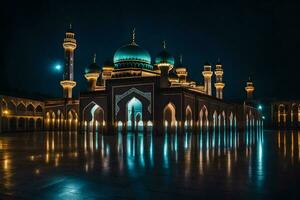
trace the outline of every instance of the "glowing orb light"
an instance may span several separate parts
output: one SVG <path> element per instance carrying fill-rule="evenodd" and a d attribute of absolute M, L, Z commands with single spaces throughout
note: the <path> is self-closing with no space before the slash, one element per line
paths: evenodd
<path fill-rule="evenodd" d="M 55 66 L 55 70 L 60 71 L 61 69 L 61 65 L 58 64 Z"/>

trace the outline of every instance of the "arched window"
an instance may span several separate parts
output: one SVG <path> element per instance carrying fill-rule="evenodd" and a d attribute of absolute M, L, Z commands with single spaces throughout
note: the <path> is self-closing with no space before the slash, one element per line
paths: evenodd
<path fill-rule="evenodd" d="M 22 113 L 26 111 L 26 107 L 24 103 L 23 104 L 22 102 L 18 104 L 17 108 L 17 112 L 18 112 Z"/>
<path fill-rule="evenodd" d="M 43 110 L 42 106 L 38 105 L 36 108 L 36 112 L 38 113 L 42 113 L 43 111 Z"/>
<path fill-rule="evenodd" d="M 30 103 L 27 107 L 27 111 L 32 112 L 34 112 L 34 106 L 31 104 Z"/>

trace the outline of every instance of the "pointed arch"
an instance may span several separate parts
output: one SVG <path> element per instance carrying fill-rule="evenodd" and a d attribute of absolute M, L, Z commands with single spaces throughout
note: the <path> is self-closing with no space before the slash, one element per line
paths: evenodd
<path fill-rule="evenodd" d="M 191 107 L 188 105 L 185 110 L 185 126 L 188 127 L 192 127 L 193 123 L 193 116 Z"/>
<path fill-rule="evenodd" d="M 176 109 L 175 105 L 171 102 L 170 102 L 164 107 L 163 114 L 163 123 L 165 127 L 169 126 L 173 126 L 177 124 L 176 121 Z"/>
<path fill-rule="evenodd" d="M 24 113 L 22 112 L 26 112 L 26 107 L 24 103 L 22 102 L 20 102 L 17 106 L 17 112 Z"/>
<path fill-rule="evenodd" d="M 224 132 L 226 129 L 226 114 L 224 110 L 223 110 L 220 115 L 220 127 L 219 128 Z"/>
<path fill-rule="evenodd" d="M 218 115 L 216 109 L 213 114 L 213 130 L 215 131 L 217 126 L 218 120 Z"/>
<path fill-rule="evenodd" d="M 29 103 L 27 106 L 26 110 L 29 112 L 34 112 L 35 109 L 32 103 Z"/>
<path fill-rule="evenodd" d="M 234 117 L 232 112 L 230 112 L 229 119 L 229 125 L 231 129 L 233 126 Z"/>
<path fill-rule="evenodd" d="M 199 113 L 199 118 L 200 130 L 204 131 L 208 131 L 209 126 L 208 111 L 207 107 L 204 105 L 203 105 Z"/>
<path fill-rule="evenodd" d="M 104 125 L 105 127 L 105 122 L 104 109 L 98 104 L 93 101 L 91 101 L 88 105 L 87 104 L 83 110 L 82 117 L 82 123 L 85 127 L 84 128 L 88 127 L 84 124 L 88 124 L 89 125 L 88 128 L 92 131 L 96 131 L 103 127 Z"/>
<path fill-rule="evenodd" d="M 3 99 L 2 98 L 1 103 L 2 110 L 4 110 L 8 109 L 7 106 L 8 106 L 6 101 L 7 100 Z"/>
<path fill-rule="evenodd" d="M 126 103 L 126 124 L 128 129 L 131 130 L 141 130 L 143 126 L 143 105 L 142 101 L 138 98 L 134 96 Z"/>
<path fill-rule="evenodd" d="M 38 105 L 35 110 L 36 113 L 42 113 L 43 111 L 43 109 L 41 105 Z"/>
<path fill-rule="evenodd" d="M 8 106 L 8 110 L 13 113 L 17 111 L 17 107 L 14 101 L 12 100 L 7 102 L 9 103 L 7 104 Z"/>
<path fill-rule="evenodd" d="M 78 116 L 77 112 L 73 109 L 70 109 L 67 113 L 67 120 L 68 130 L 73 131 L 77 130 Z"/>

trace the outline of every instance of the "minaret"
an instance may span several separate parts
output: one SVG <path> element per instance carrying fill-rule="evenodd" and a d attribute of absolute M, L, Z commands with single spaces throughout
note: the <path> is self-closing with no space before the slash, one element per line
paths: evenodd
<path fill-rule="evenodd" d="M 252 100 L 253 98 L 253 93 L 255 89 L 252 81 L 250 78 L 250 76 L 248 81 L 247 82 L 247 86 L 246 84 L 245 90 L 247 93 L 247 100 Z"/>
<path fill-rule="evenodd" d="M 182 55 L 180 55 L 180 62 L 178 67 L 176 68 L 176 72 L 178 76 L 180 84 L 181 83 L 185 83 L 186 81 L 186 80 L 188 73 L 185 67 L 183 66 Z"/>
<path fill-rule="evenodd" d="M 211 78 L 213 73 L 211 70 L 211 65 L 207 63 L 205 64 L 204 65 L 204 72 L 203 70 L 202 74 L 204 77 L 204 89 L 206 94 L 211 96 L 212 94 L 211 82 Z"/>
<path fill-rule="evenodd" d="M 74 32 L 73 32 L 71 24 L 70 25 L 70 26 L 66 33 L 66 36 L 63 43 L 63 47 L 65 52 L 65 62 L 63 79 L 64 80 L 60 81 L 60 85 L 63 87 L 64 97 L 65 98 L 72 98 L 72 89 L 76 86 L 76 82 L 74 80 L 74 50 L 76 49 L 77 45 L 76 46 L 76 41 L 74 38 Z"/>
<path fill-rule="evenodd" d="M 86 69 L 85 74 L 85 78 L 87 79 L 88 83 L 88 90 L 90 91 L 94 91 L 96 88 L 97 81 L 99 77 L 100 73 L 100 67 L 97 65 L 96 60 L 96 54 L 94 54 L 94 56 L 93 63 Z"/>
<path fill-rule="evenodd" d="M 216 98 L 221 99 L 223 99 L 223 89 L 225 86 L 225 82 L 224 84 L 222 79 L 223 77 L 223 72 L 222 65 L 219 61 L 216 65 L 215 73 L 216 77 L 216 81 L 215 85 L 216 91 Z"/>
<path fill-rule="evenodd" d="M 107 86 L 106 85 L 107 80 L 112 78 L 112 74 L 114 69 L 113 64 L 112 65 L 111 60 L 106 60 L 103 65 L 102 70 L 102 74 L 103 86 Z"/>
<path fill-rule="evenodd" d="M 161 87 L 165 87 L 163 88 L 169 87 L 169 78 L 168 80 L 169 72 L 173 69 L 174 63 L 174 58 L 167 52 L 166 47 L 166 41 L 163 41 L 163 49 L 156 58 L 156 62 L 157 66 L 160 70 L 161 74 L 160 75 L 160 83 Z"/>

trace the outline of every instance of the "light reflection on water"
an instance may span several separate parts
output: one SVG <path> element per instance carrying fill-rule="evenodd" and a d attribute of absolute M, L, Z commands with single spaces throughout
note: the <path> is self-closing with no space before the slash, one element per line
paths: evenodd
<path fill-rule="evenodd" d="M 102 179 L 106 180 L 110 189 L 115 187 L 113 181 L 118 177 L 127 181 L 144 176 L 145 181 L 150 180 L 148 185 L 152 186 L 151 181 L 155 180 L 162 184 L 176 184 L 176 187 L 197 187 L 200 191 L 206 187 L 215 187 L 209 180 L 212 176 L 218 183 L 227 190 L 234 192 L 235 188 L 246 187 L 252 184 L 255 191 L 263 190 L 270 184 L 269 169 L 273 174 L 278 172 L 270 167 L 286 163 L 286 165 L 298 167 L 300 159 L 300 131 L 283 131 L 264 133 L 260 130 L 251 130 L 241 133 L 232 130 L 225 132 L 215 131 L 206 132 L 195 134 L 188 131 L 182 134 L 177 132 L 158 135 L 151 133 L 134 133 L 110 135 L 106 135 L 99 133 L 50 132 L 42 133 L 19 133 L 0 136 L 0 174 L 2 179 L 0 183 L 0 194 L 11 195 L 16 195 L 20 185 L 25 183 L 23 190 L 38 190 L 44 187 L 48 187 L 50 181 L 59 180 L 57 184 L 65 188 L 48 193 L 51 197 L 57 197 L 72 198 L 72 194 L 84 195 L 86 188 L 84 181 L 94 180 L 96 185 L 102 183 Z M 37 183 L 27 180 L 37 180 L 44 186 L 35 188 Z M 87 194 L 100 195 L 91 188 Z"/>

